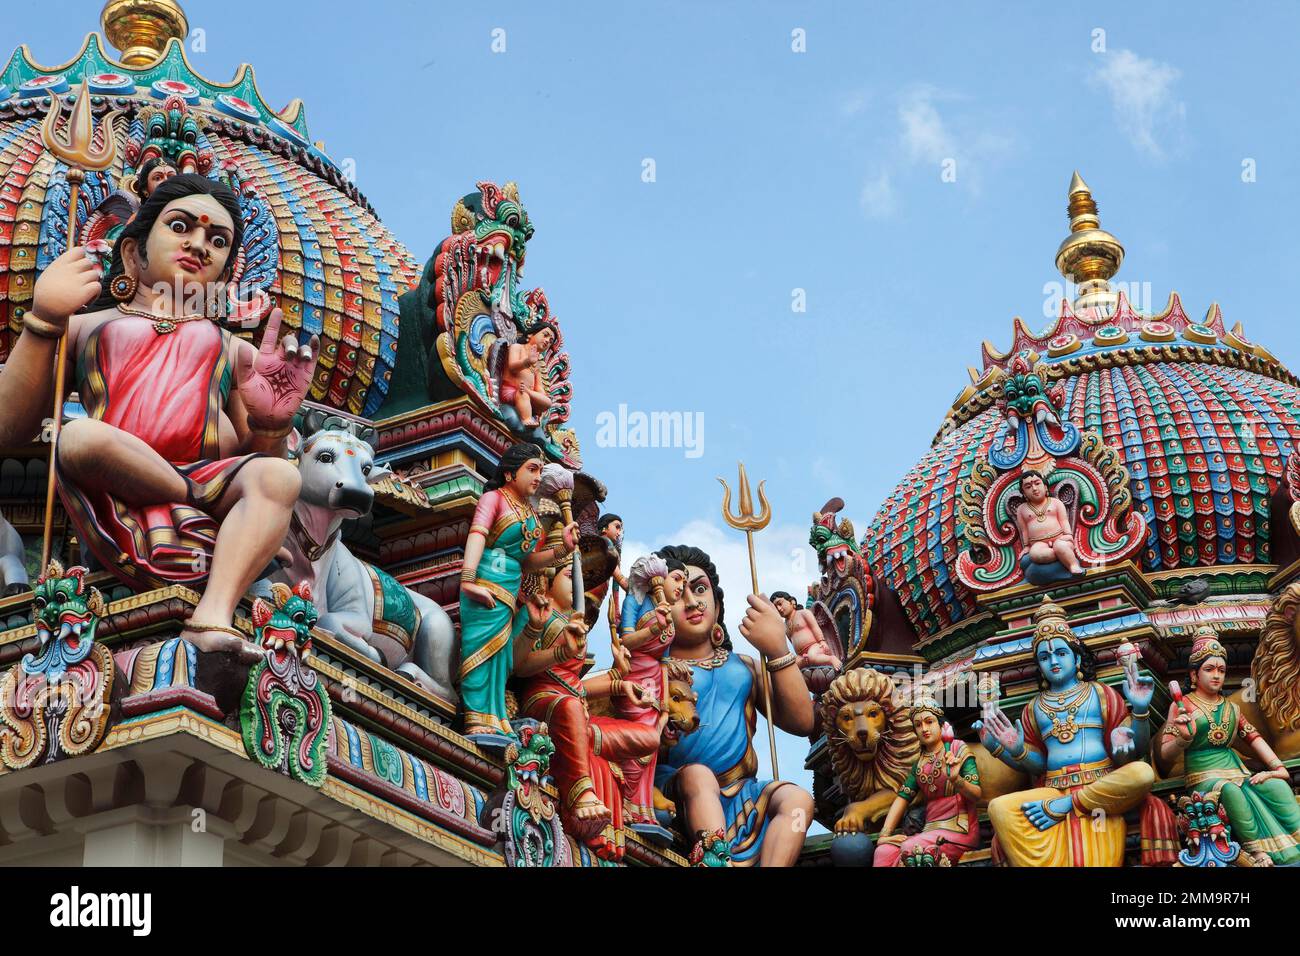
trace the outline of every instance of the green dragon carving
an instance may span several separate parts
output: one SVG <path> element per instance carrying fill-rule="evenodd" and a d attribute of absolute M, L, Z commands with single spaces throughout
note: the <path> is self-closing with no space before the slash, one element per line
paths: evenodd
<path fill-rule="evenodd" d="M 316 788 L 323 785 L 327 771 L 326 748 L 331 708 L 330 698 L 317 674 L 305 662 L 311 648 L 311 630 L 318 619 L 308 583 L 302 582 L 291 589 L 285 584 L 272 585 L 273 605 L 259 598 L 253 603 L 252 616 L 265 657 L 250 669 L 241 704 L 240 721 L 246 753 L 258 763 Z"/>

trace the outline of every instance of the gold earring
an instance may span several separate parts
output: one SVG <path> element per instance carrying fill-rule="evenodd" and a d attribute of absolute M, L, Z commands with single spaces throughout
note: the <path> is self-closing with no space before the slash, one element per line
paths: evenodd
<path fill-rule="evenodd" d="M 119 302 L 129 302 L 134 298 L 138 287 L 138 280 L 134 277 L 123 273 L 114 277 L 110 283 L 109 290 L 112 297 Z"/>

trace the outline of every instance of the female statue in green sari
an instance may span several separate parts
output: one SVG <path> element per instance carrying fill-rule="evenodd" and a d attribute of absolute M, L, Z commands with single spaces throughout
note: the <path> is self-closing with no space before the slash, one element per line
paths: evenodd
<path fill-rule="evenodd" d="M 520 593 L 525 573 L 541 570 L 575 549 L 579 533 L 576 521 L 563 528 L 563 545 L 538 550 L 544 531 L 529 501 L 539 489 L 544 461 L 540 447 L 530 443 L 518 443 L 505 452 L 477 504 L 467 541 L 460 585 L 461 658 L 459 680 L 466 736 L 479 743 L 497 743 L 515 736 L 506 715 L 506 684 L 513 666 L 513 644 L 528 619 Z"/>
<path fill-rule="evenodd" d="M 1207 625 L 1198 628 L 1190 657 L 1190 692 L 1171 705 L 1169 718 L 1159 737 L 1159 756 L 1166 767 L 1183 753 L 1186 787 L 1215 799 L 1227 812 L 1233 837 L 1258 867 L 1300 863 L 1300 813 L 1287 770 L 1267 743 L 1243 716 L 1236 704 L 1222 695 L 1226 673 L 1226 653 L 1213 628 Z M 1233 744 L 1247 746 L 1268 769 L 1251 774 Z"/>

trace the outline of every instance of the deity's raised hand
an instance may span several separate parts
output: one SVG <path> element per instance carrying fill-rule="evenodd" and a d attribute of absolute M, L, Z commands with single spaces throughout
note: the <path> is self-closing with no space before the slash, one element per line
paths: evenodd
<path fill-rule="evenodd" d="M 1010 753 L 1020 753 L 1022 749 L 1023 733 L 1019 720 L 1014 727 L 1000 710 L 990 708 L 984 721 L 977 721 L 974 726 L 978 731 L 985 746 L 995 749 L 992 744 L 996 743 Z"/>
<path fill-rule="evenodd" d="M 1123 692 L 1134 714 L 1141 714 L 1147 711 L 1151 703 L 1154 692 L 1154 680 L 1150 677 L 1137 677 L 1136 682 L 1126 679 L 1122 686 Z"/>
<path fill-rule="evenodd" d="M 740 633 L 763 655 L 770 658 L 778 657 L 787 650 L 787 641 L 784 621 L 766 596 L 752 594 L 747 597 L 748 607 L 739 626 Z"/>
<path fill-rule="evenodd" d="M 243 347 L 237 354 L 237 376 L 239 393 L 247 410 L 250 426 L 268 430 L 282 429 L 291 422 L 308 390 L 314 373 L 320 337 L 313 335 L 308 343 L 300 345 L 292 332 L 277 341 L 283 314 L 278 307 L 270 314 L 259 348 Z"/>
<path fill-rule="evenodd" d="M 37 318 L 58 326 L 64 326 L 68 317 L 93 301 L 101 291 L 101 270 L 98 263 L 87 256 L 84 246 L 75 246 L 62 254 L 43 270 L 34 288 L 32 310 Z"/>
<path fill-rule="evenodd" d="M 1126 726 L 1120 726 L 1111 731 L 1111 742 L 1112 754 L 1121 755 L 1133 752 L 1135 748 L 1135 735 L 1133 730 Z"/>

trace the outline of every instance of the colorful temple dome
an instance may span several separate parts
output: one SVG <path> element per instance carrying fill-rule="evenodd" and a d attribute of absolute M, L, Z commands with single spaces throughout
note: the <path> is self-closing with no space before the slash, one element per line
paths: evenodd
<path fill-rule="evenodd" d="M 117 163 L 105 173 L 89 173 L 81 192 L 78 213 L 84 239 L 111 238 L 131 211 L 129 185 L 136 171 L 153 156 L 165 155 L 182 169 L 225 179 L 242 199 L 246 237 L 236 274 L 241 289 L 233 313 L 254 328 L 274 298 L 290 325 L 321 336 L 320 361 L 309 399 L 359 415 L 374 415 L 387 397 L 397 357 L 399 297 L 419 280 L 419 264 L 385 228 L 347 175 L 309 136 L 304 106 L 297 99 L 278 112 L 265 102 L 247 63 L 224 85 L 199 76 L 188 61 L 182 42 L 186 31 L 185 16 L 171 0 L 109 0 L 102 15 L 105 36 L 123 48 L 121 61 L 107 56 L 101 36 L 91 33 L 74 59 L 55 67 L 36 64 L 25 45 L 18 48 L 0 73 L 0 360 L 6 357 L 31 298 L 36 274 L 63 251 L 69 193 L 64 166 L 42 149 L 41 128 L 52 94 L 68 96 L 85 81 L 99 122 L 116 110 Z"/>
<path fill-rule="evenodd" d="M 968 545 L 961 513 L 962 488 L 1004 432 L 1005 414 L 998 408 L 1013 362 L 1045 369 L 1045 388 L 1058 389 L 1061 421 L 1098 432 L 1127 469 L 1134 511 L 1145 520 L 1145 540 L 1134 556 L 1146 573 L 1220 565 L 1270 564 L 1270 499 L 1282 479 L 1300 429 L 1300 382 L 1265 349 L 1247 339 L 1239 323 L 1229 330 L 1216 304 L 1199 323 L 1188 317 L 1176 293 L 1156 316 L 1137 313 L 1122 292 L 1111 291 L 1108 281 L 1123 259 L 1123 249 L 1112 235 L 1101 230 L 1089 189 L 1076 172 L 1070 188 L 1071 233 L 1057 253 L 1058 268 L 1079 285 L 1075 303 L 1063 301 L 1058 318 L 1047 331 L 1035 335 L 1017 317 L 1011 347 L 1005 354 L 984 343 L 982 371 L 970 370 L 971 383 L 958 396 L 930 450 L 904 477 L 881 507 L 862 541 L 871 566 L 896 595 L 920 640 L 975 613 L 975 592 L 957 578 L 957 558 Z"/>

